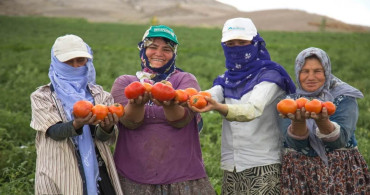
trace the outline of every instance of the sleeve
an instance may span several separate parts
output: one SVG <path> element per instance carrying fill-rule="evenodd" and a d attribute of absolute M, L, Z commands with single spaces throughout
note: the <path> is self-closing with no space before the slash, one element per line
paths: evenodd
<path fill-rule="evenodd" d="M 75 130 L 73 126 L 73 121 L 69 121 L 69 122 L 62 123 L 60 122 L 51 126 L 47 131 L 47 135 L 51 138 L 56 141 L 59 141 L 65 139 L 69 137 L 77 136 L 82 134 L 82 128 Z"/>
<path fill-rule="evenodd" d="M 53 125 L 59 122 L 62 122 L 62 118 L 61 114 L 52 98 L 52 94 L 51 94 L 50 90 L 42 90 L 40 89 L 32 93 L 30 98 L 31 100 L 31 104 L 32 114 L 30 126 L 34 129 L 46 133 L 47 129 Z"/>
<path fill-rule="evenodd" d="M 340 134 L 338 138 L 334 141 L 327 141 L 323 140 L 324 144 L 329 148 L 334 149 L 345 147 L 348 142 L 354 133 L 356 126 L 359 114 L 358 105 L 356 99 L 352 97 L 342 97 L 344 96 L 340 97 L 341 101 L 336 100 L 334 100 L 339 102 L 337 106 L 336 112 L 329 118 L 331 121 L 337 123 L 340 127 Z"/>
<path fill-rule="evenodd" d="M 218 85 L 217 85 L 207 90 L 207 91 L 211 93 L 212 99 L 213 99 L 218 102 L 220 103 L 224 103 L 225 101 L 223 93 L 223 89 L 222 86 Z"/>
<path fill-rule="evenodd" d="M 230 121 L 234 121 L 245 122 L 250 121 L 262 115 L 263 112 L 266 106 L 277 100 L 275 99 L 285 93 L 279 86 L 274 83 L 266 82 L 262 82 L 257 85 L 250 91 L 250 95 L 245 93 L 241 99 L 241 101 L 246 103 L 240 104 L 228 104 L 228 113 L 226 119 Z"/>

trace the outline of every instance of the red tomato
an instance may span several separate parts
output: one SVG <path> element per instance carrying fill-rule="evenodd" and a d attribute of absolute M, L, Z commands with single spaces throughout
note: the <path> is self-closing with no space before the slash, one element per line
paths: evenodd
<path fill-rule="evenodd" d="M 198 90 L 194 88 L 186 88 L 185 91 L 186 92 L 187 92 L 190 98 L 192 96 L 198 94 Z"/>
<path fill-rule="evenodd" d="M 295 113 L 297 109 L 297 104 L 295 100 L 291 99 L 284 99 L 280 101 L 277 105 L 277 110 L 281 113 L 285 115 L 289 113 Z"/>
<path fill-rule="evenodd" d="M 176 93 L 174 89 L 173 89 L 172 85 L 169 85 L 162 82 L 158 82 L 154 84 L 151 90 L 151 93 L 154 98 L 155 99 L 159 101 L 168 101 L 173 99 L 174 97 L 175 99 Z"/>
<path fill-rule="evenodd" d="M 304 107 L 305 107 L 305 105 L 308 101 L 309 100 L 303 97 L 302 97 L 300 98 L 299 98 L 295 100 L 297 104 L 297 108 L 300 109 Z"/>
<path fill-rule="evenodd" d="M 322 104 L 320 100 L 316 99 L 312 99 L 314 100 L 308 101 L 305 105 L 305 107 L 306 111 L 311 112 L 313 112 L 317 114 L 321 112 L 322 108 Z"/>
<path fill-rule="evenodd" d="M 136 81 L 131 83 L 127 86 L 126 87 L 124 91 L 125 96 L 129 99 L 134 99 L 142 95 L 143 95 L 146 90 L 146 88 L 138 81 Z"/>
<path fill-rule="evenodd" d="M 198 95 L 194 95 L 190 97 L 190 102 L 189 102 L 191 106 L 193 106 L 199 109 L 204 108 L 208 103 L 206 99 L 205 99 L 203 95 L 197 94 Z"/>
<path fill-rule="evenodd" d="M 185 91 L 181 89 L 179 89 L 175 90 L 176 93 L 175 100 L 179 102 L 186 102 L 188 99 L 188 95 Z"/>
<path fill-rule="evenodd" d="M 327 109 L 328 115 L 330 115 L 334 114 L 336 110 L 336 106 L 331 102 L 329 101 L 324 102 L 322 103 L 322 107 L 326 107 Z"/>
<path fill-rule="evenodd" d="M 76 117 L 83 118 L 87 116 L 91 111 L 93 107 L 93 104 L 91 102 L 84 100 L 80 100 L 75 103 L 73 107 L 73 112 Z"/>
<path fill-rule="evenodd" d="M 198 94 L 209 97 L 211 97 L 211 93 L 207 91 L 200 91 Z"/>
<path fill-rule="evenodd" d="M 96 120 L 102 120 L 107 116 L 109 111 L 108 106 L 100 104 L 95 105 L 92 109 L 92 112 L 95 116 L 96 114 Z"/>
<path fill-rule="evenodd" d="M 145 88 L 147 92 L 151 92 L 152 86 L 152 84 L 148 83 L 143 83 L 143 85 Z"/>
<path fill-rule="evenodd" d="M 121 104 L 117 103 L 113 103 L 115 104 L 108 106 L 109 113 L 110 111 L 113 114 L 114 113 L 119 117 L 123 116 L 124 112 L 124 108 Z"/>

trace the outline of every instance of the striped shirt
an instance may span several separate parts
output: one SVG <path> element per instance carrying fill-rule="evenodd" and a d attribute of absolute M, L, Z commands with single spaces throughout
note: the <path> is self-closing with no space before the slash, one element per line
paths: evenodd
<path fill-rule="evenodd" d="M 61 103 L 57 98 L 55 93 L 51 91 L 50 84 L 39 87 L 36 91 L 31 94 L 31 99 L 32 117 L 30 126 L 37 131 L 35 142 L 37 154 L 35 178 L 35 194 L 68 194 L 83 195 L 83 181 L 80 174 L 77 159 L 75 147 L 72 141 L 72 137 L 60 141 L 56 141 L 47 136 L 46 132 L 49 127 L 59 122 L 68 122 Z M 112 184 L 115 189 L 117 195 L 122 194 L 118 176 L 109 146 L 115 143 L 118 132 L 117 128 L 115 127 L 113 136 L 105 142 L 103 142 L 95 138 L 94 141 L 105 164 Z M 103 87 L 96 85 L 89 85 L 89 88 L 96 104 L 104 104 L 106 105 L 113 104 L 113 99 L 110 93 L 103 91 Z M 73 136 L 79 135 L 74 131 Z"/>

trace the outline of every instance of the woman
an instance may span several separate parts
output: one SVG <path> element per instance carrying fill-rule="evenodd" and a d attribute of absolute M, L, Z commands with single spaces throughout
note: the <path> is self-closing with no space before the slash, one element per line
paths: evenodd
<path fill-rule="evenodd" d="M 31 127 L 37 131 L 36 142 L 37 157 L 35 179 L 35 194 L 74 194 L 78 195 L 87 194 L 122 194 L 118 177 L 109 145 L 115 142 L 117 130 L 115 125 L 118 121 L 116 114 L 109 114 L 103 121 L 95 120 L 96 116 L 91 113 L 83 119 L 73 114 L 73 104 L 80 100 L 87 100 L 95 104 L 103 104 L 108 105 L 113 104 L 113 97 L 100 86 L 95 84 L 95 70 L 93 65 L 91 48 L 79 37 L 75 35 L 66 35 L 57 38 L 51 50 L 51 62 L 49 72 L 50 83 L 39 88 L 31 94 L 31 100 L 32 114 Z"/>
<path fill-rule="evenodd" d="M 329 57 L 322 49 L 310 47 L 304 50 L 299 53 L 296 59 L 295 68 L 296 81 L 298 86 L 297 93 L 291 97 L 295 99 L 302 97 L 309 99 L 317 99 L 323 101 L 332 101 L 336 106 L 336 112 L 329 117 L 327 108 L 323 108 L 321 113 L 317 114 L 308 112 L 303 108 L 295 113 L 282 116 L 286 118 L 282 126 L 282 130 L 285 136 L 285 153 L 283 157 L 282 178 L 282 194 L 370 194 L 370 177 L 367 164 L 357 148 L 357 142 L 354 134 L 358 117 L 358 107 L 356 99 L 364 97 L 361 92 L 331 74 L 331 65 Z"/>
<path fill-rule="evenodd" d="M 263 39 L 258 33 L 252 21 L 248 18 L 233 18 L 225 22 L 222 33 L 221 43 L 226 60 L 226 70 L 224 74 L 216 78 L 211 89 L 207 90 L 212 94 L 212 98 L 207 98 L 208 104 L 204 109 L 191 108 L 198 112 L 206 112 L 212 110 L 216 110 L 223 116 L 222 129 L 221 158 L 221 167 L 224 171 L 222 194 L 279 194 L 280 188 L 280 132 L 277 125 L 279 117 L 275 107 L 280 97 L 295 91 L 294 83 L 282 66 L 271 60 Z"/>
<path fill-rule="evenodd" d="M 139 44 L 141 63 L 141 70 L 134 75 L 122 75 L 115 80 L 111 92 L 115 101 L 125 105 L 125 115 L 119 120 L 119 135 L 115 150 L 114 157 L 124 194 L 202 194 L 206 195 L 215 193 L 207 177 L 202 157 L 198 133 L 197 116 L 187 108 L 180 105 L 173 101 L 160 102 L 154 99 L 147 93 L 135 99 L 127 99 L 124 95 L 125 88 L 134 81 L 147 82 L 152 84 L 165 80 L 169 81 L 175 89 L 185 89 L 191 87 L 200 89 L 196 79 L 192 74 L 184 72 L 175 66 L 177 52 L 178 40 L 172 29 L 163 25 L 150 27 L 145 33 L 142 40 Z"/>

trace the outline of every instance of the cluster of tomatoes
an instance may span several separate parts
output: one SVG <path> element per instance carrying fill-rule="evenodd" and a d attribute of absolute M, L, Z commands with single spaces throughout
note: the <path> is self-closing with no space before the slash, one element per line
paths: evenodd
<path fill-rule="evenodd" d="M 183 103 L 189 101 L 190 105 L 200 109 L 205 107 L 208 103 L 204 96 L 211 97 L 211 93 L 203 91 L 197 92 L 199 91 L 194 88 L 178 89 L 174 89 L 172 85 L 169 81 L 164 81 L 158 82 L 153 85 L 149 83 L 143 83 L 136 81 L 130 84 L 125 88 L 124 92 L 125 96 L 129 99 L 134 99 L 142 95 L 146 92 L 150 92 L 153 98 L 159 101 L 169 101 L 174 100 L 180 102 L 178 103 Z"/>
<path fill-rule="evenodd" d="M 336 106 L 330 101 L 323 102 L 317 99 L 309 100 L 303 97 L 302 97 L 295 100 L 291 99 L 284 99 L 280 101 L 277 105 L 277 110 L 281 113 L 285 115 L 289 113 L 295 113 L 297 109 L 300 109 L 304 107 L 306 111 L 311 112 L 313 112 L 317 114 L 321 113 L 323 107 L 325 107 L 327 110 L 328 115 L 330 115 L 334 114 L 336 110 Z"/>
<path fill-rule="evenodd" d="M 96 114 L 96 120 L 102 120 L 107 116 L 109 112 L 113 114 L 114 113 L 119 117 L 123 116 L 124 112 L 124 108 L 121 104 L 117 103 L 108 106 L 100 104 L 94 105 L 90 102 L 85 100 L 80 100 L 75 103 L 73 107 L 73 112 L 75 116 L 82 118 L 86 117 L 91 111 L 95 116 Z"/>

